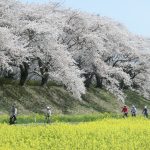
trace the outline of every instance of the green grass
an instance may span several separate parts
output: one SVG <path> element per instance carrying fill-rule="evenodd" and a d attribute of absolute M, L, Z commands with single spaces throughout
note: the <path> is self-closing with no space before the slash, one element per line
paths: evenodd
<path fill-rule="evenodd" d="M 0 85 L 4 85 L 8 84 L 15 85 L 19 85 L 19 81 L 18 80 L 14 80 L 7 78 L 0 78 Z M 40 81 L 32 80 L 27 80 L 25 84 L 29 86 L 40 86 L 41 82 Z M 58 82 L 54 81 L 49 81 L 47 84 L 48 88 L 50 86 L 62 86 L 62 84 Z"/>
<path fill-rule="evenodd" d="M 37 81 L 29 81 L 22 87 L 18 85 L 18 81 L 0 78 L 0 114 L 8 114 L 10 110 L 13 103 L 15 102 L 18 109 L 18 114 L 21 115 L 30 115 L 36 113 L 43 114 L 44 108 L 45 110 L 46 106 L 51 106 L 53 114 L 84 114 L 103 113 L 107 112 L 112 113 L 116 113 L 120 114 L 121 112 L 121 108 L 124 104 L 116 99 L 116 97 L 109 92 L 107 90 L 103 89 L 96 88 L 93 86 L 88 89 L 86 94 L 82 96 L 83 100 L 79 102 L 79 100 L 74 98 L 69 92 L 67 92 L 61 84 L 51 81 L 47 84 L 49 85 L 44 87 L 39 86 L 41 82 Z M 150 101 L 144 98 L 135 92 L 128 90 L 125 91 L 127 97 L 125 101 L 126 103 L 129 107 L 131 107 L 133 103 L 140 111 L 146 104 L 150 109 Z"/>
<path fill-rule="evenodd" d="M 125 93 L 127 96 L 125 101 L 128 106 L 131 106 L 133 103 L 138 109 L 142 109 L 145 107 L 143 106 L 148 106 L 149 109 L 150 107 L 150 100 L 144 98 L 144 97 L 140 95 L 136 92 L 130 90 L 126 90 Z"/>
<path fill-rule="evenodd" d="M 49 82 L 47 87 L 43 87 L 39 86 L 37 81 L 31 81 L 24 86 L 22 87 L 17 84 L 17 81 L 4 80 L 2 85 L 1 83 L 0 88 L 0 114 L 3 113 L 9 113 L 9 111 L 13 103 L 15 102 L 18 109 L 19 114 L 23 115 L 24 114 L 39 113 L 43 113 L 43 109 L 48 105 L 52 107 L 52 110 L 54 114 L 85 114 L 103 112 L 119 112 L 120 107 L 119 106 L 118 102 L 114 96 L 105 90 L 103 88 L 102 90 L 94 88 L 91 88 L 87 90 L 87 94 L 83 96 L 83 101 L 78 101 L 80 100 L 76 99 L 59 84 L 53 82 Z"/>
<path fill-rule="evenodd" d="M 83 115 L 85 114 L 81 115 L 55 115 L 51 116 L 51 121 L 52 123 L 59 122 L 64 122 L 68 123 L 69 122 L 73 123 L 82 122 L 89 122 L 103 119 L 110 118 L 122 118 L 122 115 L 120 115 L 113 113 L 101 113 L 97 114 L 93 114 Z M 21 124 L 38 123 L 45 123 L 45 117 L 44 115 L 34 114 L 32 115 L 26 115 L 18 116 L 17 119 L 17 124 Z M 9 116 L 7 115 L 0 115 L 0 123 L 9 123 Z"/>

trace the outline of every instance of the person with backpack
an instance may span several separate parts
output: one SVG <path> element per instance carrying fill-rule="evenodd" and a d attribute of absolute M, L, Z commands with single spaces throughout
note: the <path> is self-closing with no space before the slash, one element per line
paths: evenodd
<path fill-rule="evenodd" d="M 17 119 L 17 107 L 16 109 L 15 105 L 14 103 L 11 109 L 11 114 L 9 123 L 11 124 L 15 124 Z"/>
<path fill-rule="evenodd" d="M 147 106 L 145 106 L 142 113 L 143 113 L 144 117 L 148 118 L 148 111 Z"/>
<path fill-rule="evenodd" d="M 131 113 L 132 117 L 136 117 L 136 115 L 137 111 L 135 106 L 133 105 L 132 104 Z"/>
<path fill-rule="evenodd" d="M 46 115 L 45 113 L 46 116 L 45 117 L 46 123 L 50 123 L 51 110 L 50 107 L 47 107 L 46 110 Z"/>
<path fill-rule="evenodd" d="M 124 105 L 123 109 L 122 107 L 123 117 L 128 117 L 128 109 L 126 105 Z"/>

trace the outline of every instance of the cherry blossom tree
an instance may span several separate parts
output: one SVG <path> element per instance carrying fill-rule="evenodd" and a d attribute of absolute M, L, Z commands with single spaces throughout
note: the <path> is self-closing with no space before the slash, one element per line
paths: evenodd
<path fill-rule="evenodd" d="M 98 88 L 105 88 L 111 92 L 124 102 L 125 96 L 123 90 L 126 88 L 130 88 L 144 94 L 145 97 L 149 97 L 150 90 L 148 85 L 150 69 L 148 64 L 149 60 L 149 56 L 142 53 L 149 48 L 148 40 L 130 33 L 123 25 L 108 18 L 63 8 L 62 9 L 58 3 L 50 3 L 46 5 L 23 4 L 14 0 L 1 0 L 0 5 L 0 72 L 1 76 L 8 75 L 17 74 L 17 79 L 20 79 L 20 85 L 24 85 L 26 81 L 32 79 L 37 80 L 41 80 L 41 85 L 43 86 L 47 84 L 48 80 L 55 80 L 60 82 L 65 85 L 66 89 L 72 93 L 77 98 L 81 99 L 81 95 L 85 93 L 86 89 L 94 82 Z"/>
<path fill-rule="evenodd" d="M 17 66 L 20 70 L 20 85 L 24 85 L 25 81 L 27 80 L 31 70 L 33 71 L 31 72 L 37 75 L 34 77 L 39 76 L 42 78 L 41 85 L 45 85 L 50 77 L 52 76 L 54 80 L 58 80 L 63 83 L 66 87 L 68 91 L 72 92 L 73 95 L 79 99 L 81 99 L 81 94 L 85 94 L 85 88 L 83 82 L 83 78 L 81 78 L 81 72 L 76 65 L 76 63 L 69 52 L 66 50 L 66 46 L 61 44 L 58 40 L 59 36 L 61 33 L 61 29 L 62 21 L 59 17 L 60 12 L 54 13 L 56 7 L 52 6 L 53 7 L 40 6 L 42 7 L 36 6 L 22 5 L 22 4 L 14 2 L 12 8 L 12 3 L 8 3 L 11 1 L 2 2 L 7 6 L 8 11 L 5 13 L 9 16 L 8 12 L 13 12 L 16 16 L 12 17 L 5 17 L 9 21 L 13 20 L 10 28 L 12 31 L 13 35 L 17 37 L 18 44 L 13 41 L 11 36 L 6 32 L 6 36 L 10 42 L 15 43 L 13 48 L 11 48 L 12 52 L 15 56 L 12 60 L 17 61 L 11 65 L 9 61 L 9 66 Z M 7 59 L 12 61 L 9 57 L 4 59 L 4 65 Z M 18 48 L 17 45 L 22 46 L 22 50 Z M 26 53 L 22 53 L 23 48 L 26 50 Z M 33 62 L 38 64 L 33 67 Z M 16 57 L 15 52 L 19 54 Z M 19 6 L 20 10 L 17 9 Z M 48 14 L 45 12 L 49 12 Z M 6 45 L 7 47 L 7 40 Z M 0 55 L 3 56 L 3 54 Z M 6 49 L 5 52 L 6 54 Z"/>

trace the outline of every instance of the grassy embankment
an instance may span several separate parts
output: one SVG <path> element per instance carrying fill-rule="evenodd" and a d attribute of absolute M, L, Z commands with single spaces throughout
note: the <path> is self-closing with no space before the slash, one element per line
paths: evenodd
<path fill-rule="evenodd" d="M 63 86 L 54 82 L 49 82 L 48 86 L 47 87 L 43 87 L 39 86 L 39 82 L 34 81 L 30 82 L 28 82 L 25 86 L 21 87 L 18 85 L 17 81 L 0 79 L 0 114 L 8 114 L 10 109 L 11 105 L 15 102 L 17 106 L 19 115 L 33 115 L 36 113 L 43 114 L 44 110 L 47 105 L 51 105 L 53 114 L 93 114 L 101 112 L 102 113 L 107 112 L 116 113 L 120 113 L 120 110 L 123 104 L 119 101 L 116 100 L 116 97 L 104 89 L 100 89 L 92 87 L 88 89 L 86 95 L 83 95 L 83 99 L 84 100 L 80 101 L 72 97 L 72 95 L 63 88 Z M 130 107 L 133 103 L 137 106 L 139 114 L 140 113 L 145 104 L 146 105 L 150 106 L 150 101 L 149 101 L 145 99 L 141 96 L 134 92 L 127 90 L 129 91 L 125 91 L 127 95 L 126 102 L 126 104 Z"/>

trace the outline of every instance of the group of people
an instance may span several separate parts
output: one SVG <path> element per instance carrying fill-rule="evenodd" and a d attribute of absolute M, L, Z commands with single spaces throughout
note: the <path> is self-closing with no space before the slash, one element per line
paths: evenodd
<path fill-rule="evenodd" d="M 17 109 L 15 105 L 16 104 L 14 104 L 11 109 L 11 113 L 9 121 L 10 124 L 15 124 L 17 120 Z M 46 107 L 45 116 L 45 121 L 46 123 L 50 123 L 50 116 L 52 115 L 51 110 L 49 106 Z"/>
<path fill-rule="evenodd" d="M 11 109 L 11 113 L 9 123 L 11 124 L 15 124 L 17 120 L 17 109 L 14 104 Z M 46 123 L 50 123 L 51 111 L 50 107 L 48 107 L 50 106 L 46 107 L 45 116 L 45 121 Z M 128 109 L 127 105 L 123 105 L 125 106 L 122 108 L 123 117 L 128 117 L 129 110 Z M 132 104 L 131 111 L 131 115 L 134 117 L 136 117 L 137 113 L 137 110 L 135 106 L 133 105 Z M 147 106 L 145 106 L 142 112 L 142 113 L 144 116 L 144 117 L 148 118 L 148 111 Z"/>
<path fill-rule="evenodd" d="M 127 105 L 123 105 L 125 106 L 122 108 L 123 117 L 128 117 L 128 113 L 129 111 Z M 131 111 L 131 116 L 136 117 L 137 113 L 137 110 L 135 106 L 133 105 L 132 104 Z M 142 113 L 144 116 L 144 117 L 148 118 L 148 111 L 147 106 L 145 106 L 142 112 Z"/>

